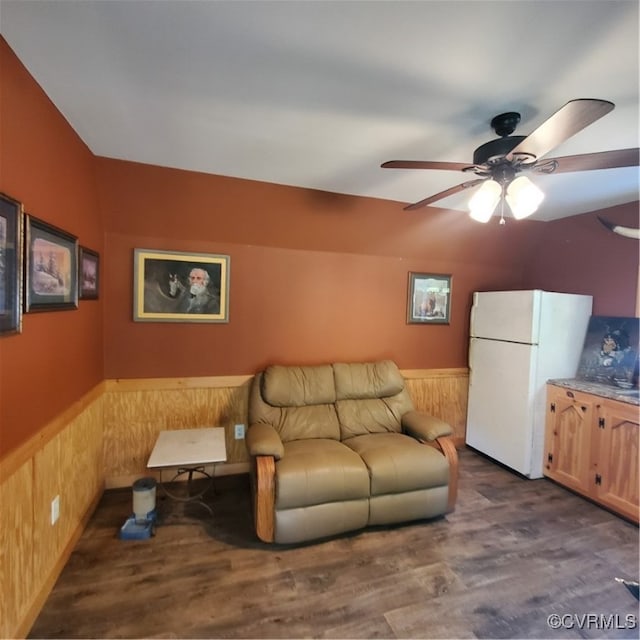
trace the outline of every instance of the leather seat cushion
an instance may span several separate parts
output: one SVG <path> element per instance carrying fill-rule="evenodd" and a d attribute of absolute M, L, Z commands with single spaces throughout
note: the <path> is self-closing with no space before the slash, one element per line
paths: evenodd
<path fill-rule="evenodd" d="M 284 444 L 284 455 L 276 464 L 276 490 L 275 505 L 277 510 L 304 507 L 331 502 L 354 500 L 369 497 L 369 474 L 366 466 L 357 453 L 338 441 L 329 439 L 293 440 Z"/>
<path fill-rule="evenodd" d="M 279 544 L 287 544 L 308 541 L 362 528 L 367 526 L 369 517 L 369 501 L 366 497 L 356 500 L 325 503 L 312 506 L 281 510 L 275 511 L 275 528 L 274 541 Z"/>
<path fill-rule="evenodd" d="M 445 457 L 433 447 L 421 443 L 407 435 L 396 433 L 376 433 L 378 434 L 362 435 L 347 439 L 342 443 L 359 455 L 367 466 L 371 482 L 371 496 L 405 492 L 448 485 L 449 466 Z"/>
<path fill-rule="evenodd" d="M 442 486 L 429 489 L 424 489 L 402 493 L 373 496 L 369 502 L 369 525 L 381 525 L 437 517 L 445 514 L 447 510 L 448 492 L 448 486 Z"/>

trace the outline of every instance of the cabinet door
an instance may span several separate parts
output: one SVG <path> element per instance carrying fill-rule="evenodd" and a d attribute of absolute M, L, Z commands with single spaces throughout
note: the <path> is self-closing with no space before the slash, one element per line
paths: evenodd
<path fill-rule="evenodd" d="M 545 475 L 569 488 L 589 496 L 593 483 L 593 476 L 591 454 L 591 437 L 594 419 L 595 403 L 591 396 L 556 387 L 549 387 L 545 438 L 546 450 Z"/>
<path fill-rule="evenodd" d="M 633 405 L 605 399 L 600 409 L 600 422 L 597 430 L 598 448 L 598 456 L 596 464 L 595 488 L 596 500 L 638 523 L 639 517 L 639 455 L 638 451 L 639 441 L 639 408 Z"/>

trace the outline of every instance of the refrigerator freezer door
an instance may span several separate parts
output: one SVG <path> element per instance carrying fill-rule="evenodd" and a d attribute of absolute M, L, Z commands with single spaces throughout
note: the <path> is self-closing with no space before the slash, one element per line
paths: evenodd
<path fill-rule="evenodd" d="M 533 382 L 536 376 L 537 346 L 518 343 L 471 338 L 469 355 L 470 365 L 466 441 L 470 446 L 526 476 L 532 477 L 532 467 L 534 403 L 535 392 Z M 536 460 L 535 468 L 541 465 Z M 536 437 L 543 437 L 543 431 Z"/>
<path fill-rule="evenodd" d="M 524 290 L 519 291 L 479 292 L 474 293 L 473 304 L 471 312 L 470 336 L 530 344 L 538 343 L 541 294 L 540 290 Z"/>

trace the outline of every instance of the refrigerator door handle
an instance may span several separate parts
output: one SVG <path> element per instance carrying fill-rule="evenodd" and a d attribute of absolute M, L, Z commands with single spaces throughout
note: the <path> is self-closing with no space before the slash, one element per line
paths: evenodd
<path fill-rule="evenodd" d="M 470 337 L 473 337 L 475 334 L 475 320 L 476 306 L 475 299 L 471 307 L 470 316 Z M 477 296 L 474 292 L 474 298 Z"/>
<path fill-rule="evenodd" d="M 468 379 L 470 387 L 473 383 L 473 378 L 472 374 L 473 366 L 473 360 L 474 346 L 475 342 L 474 338 L 470 338 L 469 342 L 468 355 L 468 360 L 469 374 Z"/>

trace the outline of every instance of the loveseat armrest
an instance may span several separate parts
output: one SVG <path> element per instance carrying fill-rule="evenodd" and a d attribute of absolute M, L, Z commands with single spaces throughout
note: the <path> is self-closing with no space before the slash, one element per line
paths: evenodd
<path fill-rule="evenodd" d="M 451 435 L 453 431 L 452 427 L 447 423 L 431 415 L 412 410 L 407 412 L 402 416 L 401 420 L 403 431 L 409 435 L 417 439 L 431 442 L 440 437 Z"/>
<path fill-rule="evenodd" d="M 258 536 L 264 542 L 273 542 L 275 533 L 275 461 L 273 456 L 254 456 L 251 463 L 251 479 L 255 528 Z"/>
<path fill-rule="evenodd" d="M 427 442 L 425 446 L 431 446 L 439 450 L 446 458 L 449 464 L 449 486 L 447 512 L 451 512 L 454 510 L 457 497 L 458 477 L 458 456 L 456 448 L 452 438 L 448 436 L 439 437 L 433 442 Z"/>
<path fill-rule="evenodd" d="M 251 425 L 247 431 L 246 438 L 246 445 L 250 456 L 272 456 L 277 460 L 281 459 L 284 455 L 284 446 L 278 433 L 272 425 L 265 423 L 256 423 Z"/>

